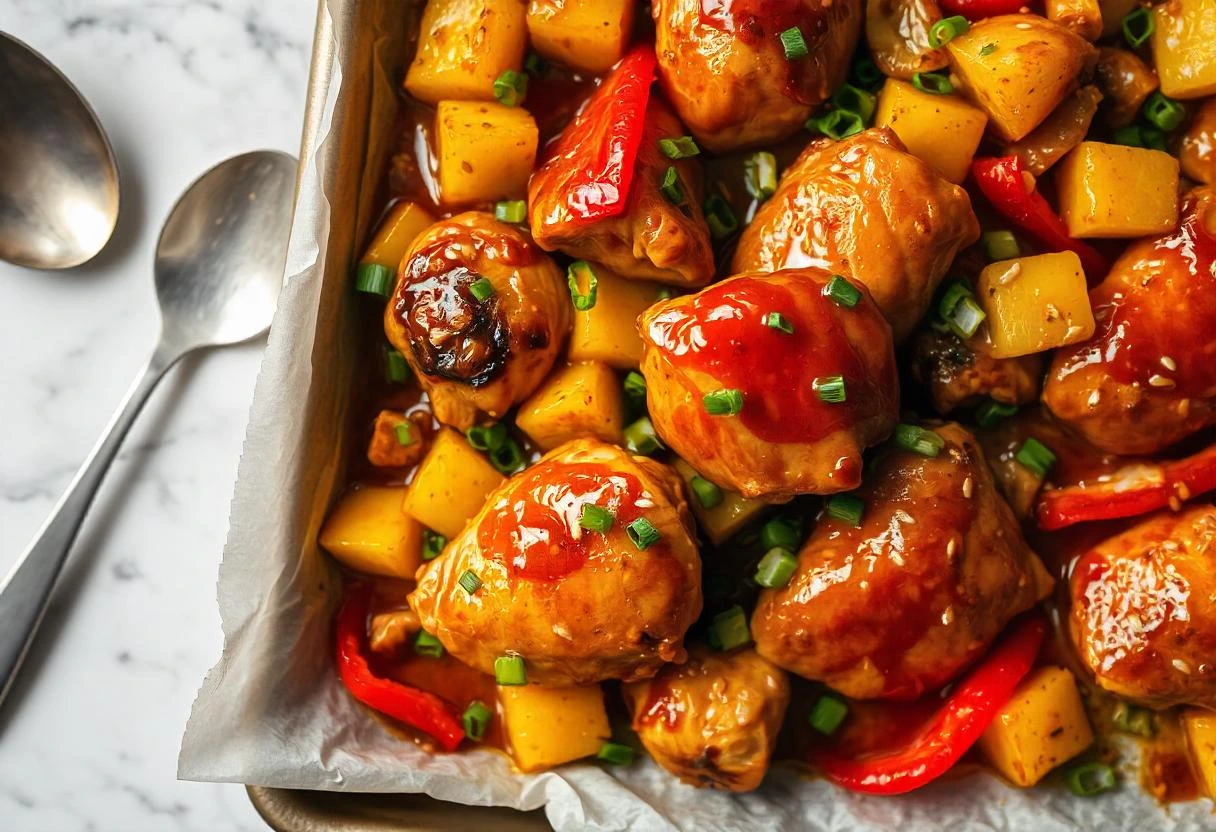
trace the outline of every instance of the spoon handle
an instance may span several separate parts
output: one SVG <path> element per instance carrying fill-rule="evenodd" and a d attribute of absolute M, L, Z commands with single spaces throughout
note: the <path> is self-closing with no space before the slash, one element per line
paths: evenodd
<path fill-rule="evenodd" d="M 41 529 L 0 585 L 0 704 L 9 692 L 45 613 L 53 586 L 107 469 L 113 460 L 123 440 L 155 386 L 178 357 L 159 346 L 130 388 L 96 444 Z"/>

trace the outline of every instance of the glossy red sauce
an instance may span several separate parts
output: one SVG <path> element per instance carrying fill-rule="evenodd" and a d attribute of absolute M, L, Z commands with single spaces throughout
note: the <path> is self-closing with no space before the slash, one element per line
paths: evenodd
<path fill-rule="evenodd" d="M 637 715 L 637 722 L 644 726 L 660 725 L 667 730 L 674 730 L 678 728 L 686 712 L 685 701 L 675 693 L 670 682 L 663 672 L 649 684 L 647 700 Z"/>
<path fill-rule="evenodd" d="M 821 295 L 822 282 L 807 276 L 804 291 L 797 294 L 785 285 L 762 279 L 745 279 L 714 285 L 658 314 L 649 325 L 648 337 L 676 369 L 708 374 L 723 388 L 741 390 L 745 399 L 741 415 L 706 418 L 737 418 L 761 440 L 785 443 L 811 443 L 873 414 L 893 410 L 898 392 L 893 365 L 881 379 L 872 379 L 845 329 L 844 316 L 878 317 L 868 302 L 847 310 Z M 843 376 L 847 398 L 843 403 L 822 402 L 812 382 L 818 377 Z M 795 327 L 792 335 L 764 325 L 764 318 L 769 312 L 779 312 Z M 882 329 L 875 327 L 876 337 L 882 337 Z"/>
<path fill-rule="evenodd" d="M 777 38 L 781 32 L 801 24 L 807 16 L 803 0 L 701 0 L 700 19 L 702 23 L 724 31 L 736 33 L 744 42 L 754 46 L 767 36 Z"/>
<path fill-rule="evenodd" d="M 520 475 L 505 501 L 491 509 L 478 528 L 478 542 L 483 551 L 496 554 L 505 561 L 514 577 L 535 581 L 556 581 L 583 567 L 595 548 L 603 544 L 603 535 L 579 526 L 584 506 L 592 505 L 609 510 L 615 515 L 613 530 L 618 531 L 645 514 L 646 509 L 636 504 L 644 495 L 644 488 L 635 476 L 599 464 L 577 463 L 534 467 Z"/>

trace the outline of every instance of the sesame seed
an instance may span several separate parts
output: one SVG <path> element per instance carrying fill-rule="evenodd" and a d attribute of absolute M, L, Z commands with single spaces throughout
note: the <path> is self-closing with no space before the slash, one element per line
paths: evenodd
<path fill-rule="evenodd" d="M 949 626 L 954 620 L 954 611 L 952 605 L 944 610 L 941 616 L 941 623 L 945 626 Z"/>
<path fill-rule="evenodd" d="M 1185 674 L 1191 674 L 1191 667 L 1182 659 L 1174 658 L 1171 663 L 1175 669 Z"/>
<path fill-rule="evenodd" d="M 971 498 L 973 491 L 974 484 L 971 476 L 967 476 L 964 481 L 962 487 L 962 491 L 965 498 Z"/>
<path fill-rule="evenodd" d="M 1049 303 L 1045 305 L 1046 314 L 1046 320 L 1049 322 L 1053 322 L 1057 320 L 1061 317 L 1058 307 L 1053 304 Z"/>
<path fill-rule="evenodd" d="M 1018 278 L 1022 270 L 1021 262 L 1014 262 L 998 277 L 996 282 L 1002 286 L 1008 285 Z"/>
<path fill-rule="evenodd" d="M 1159 374 L 1154 374 L 1148 378 L 1149 385 L 1159 388 L 1171 388 L 1175 386 L 1175 381 Z"/>
<path fill-rule="evenodd" d="M 957 551 L 957 539 L 952 538 L 947 542 L 946 551 L 947 557 L 953 558 Z"/>
<path fill-rule="evenodd" d="M 1087 400 L 1087 405 L 1092 408 L 1092 407 L 1096 407 L 1100 400 L 1100 394 L 1098 390 L 1092 391 Z"/>
<path fill-rule="evenodd" d="M 1173 357 L 1162 355 L 1159 360 L 1162 366 L 1171 371 L 1175 371 L 1177 368 L 1176 362 L 1171 358 Z"/>
<path fill-rule="evenodd" d="M 654 502 L 648 498 L 642 497 L 635 501 L 635 506 L 639 508 L 651 508 L 655 506 Z"/>

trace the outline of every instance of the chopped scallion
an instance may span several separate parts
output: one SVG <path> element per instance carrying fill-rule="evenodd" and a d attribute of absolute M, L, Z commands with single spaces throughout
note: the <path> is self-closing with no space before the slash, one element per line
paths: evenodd
<path fill-rule="evenodd" d="M 626 533 L 638 550 L 645 550 L 661 540 L 661 534 L 658 530 L 648 519 L 642 517 L 636 519 L 627 525 Z"/>
<path fill-rule="evenodd" d="M 788 584 L 797 568 L 798 560 L 789 550 L 779 547 L 775 547 L 768 550 L 758 563 L 754 581 L 760 586 L 766 588 L 781 588 Z"/>
<path fill-rule="evenodd" d="M 1056 455 L 1046 446 L 1035 438 L 1031 437 L 1026 439 L 1015 455 L 1015 460 L 1040 478 L 1045 477 L 1056 461 Z"/>
<path fill-rule="evenodd" d="M 497 684 L 501 686 L 518 686 L 527 684 L 527 677 L 524 659 L 516 654 L 496 657 L 494 664 L 494 675 Z"/>
<path fill-rule="evenodd" d="M 884 76 L 872 59 L 866 55 L 862 54 L 851 65 L 849 75 L 854 84 L 866 90 L 873 90 L 884 80 Z"/>
<path fill-rule="evenodd" d="M 501 473 L 508 476 L 522 469 L 525 465 L 525 460 L 522 449 L 514 439 L 508 437 L 496 448 L 490 450 L 488 454 L 491 464 Z"/>
<path fill-rule="evenodd" d="M 676 160 L 695 156 L 700 154 L 700 149 L 692 136 L 683 136 L 675 138 L 663 138 L 658 141 L 660 149 L 666 157 Z"/>
<path fill-rule="evenodd" d="M 579 522 L 580 526 L 585 529 L 603 534 L 610 530 L 615 520 L 614 514 L 610 510 L 591 504 L 585 504 L 583 508 Z"/>
<path fill-rule="evenodd" d="M 678 206 L 683 204 L 685 200 L 685 195 L 682 187 L 677 169 L 673 166 L 668 166 L 660 183 L 660 190 L 668 201 L 674 205 Z"/>
<path fill-rule="evenodd" d="M 966 18 L 956 15 L 938 21 L 930 29 L 928 37 L 929 45 L 935 49 L 940 48 L 956 37 L 965 33 L 969 30 L 970 26 Z"/>
<path fill-rule="evenodd" d="M 478 575 L 471 570 L 466 570 L 458 580 L 459 585 L 470 595 L 474 594 L 482 585 L 482 581 Z"/>
<path fill-rule="evenodd" d="M 802 33 L 798 27 L 792 27 L 781 32 L 779 36 L 787 60 L 795 60 L 809 55 L 809 50 Z"/>
<path fill-rule="evenodd" d="M 995 230 L 982 233 L 981 242 L 988 258 L 993 261 L 1009 260 L 1020 256 L 1020 250 L 1017 240 L 1011 231 L 1005 230 Z"/>
<path fill-rule="evenodd" d="M 525 201 L 521 200 L 513 200 L 511 201 L 500 201 L 495 204 L 495 218 L 500 221 L 514 224 L 522 223 L 526 219 L 527 205 Z"/>
<path fill-rule="evenodd" d="M 1107 764 L 1099 762 L 1091 762 L 1073 766 L 1064 771 L 1064 779 L 1067 786 L 1074 795 L 1085 797 L 1094 796 L 1115 789 L 1117 785 L 1117 778 L 1113 767 Z"/>
<path fill-rule="evenodd" d="M 859 527 L 864 514 L 865 504 L 863 500 L 855 495 L 845 494 L 837 494 L 829 498 L 825 505 L 826 514 L 831 517 L 854 527 Z"/>
<path fill-rule="evenodd" d="M 839 109 L 833 109 L 821 115 L 810 118 L 805 126 L 810 131 L 819 133 L 835 140 L 840 140 L 859 133 L 865 129 L 865 124 L 861 116 L 857 113 L 849 110 Z"/>
<path fill-rule="evenodd" d="M 918 72 L 913 75 L 912 80 L 913 86 L 920 91 L 936 95 L 946 95 L 953 92 L 953 87 L 948 77 L 942 74 L 927 72 Z"/>
<path fill-rule="evenodd" d="M 824 288 L 823 294 L 840 306 L 851 308 L 856 306 L 862 296 L 860 291 L 841 275 L 833 275 Z"/>
<path fill-rule="evenodd" d="M 760 538 L 762 547 L 767 550 L 773 548 L 782 548 L 792 551 L 798 548 L 800 541 L 799 531 L 789 521 L 779 517 L 770 520 L 763 525 Z"/>
<path fill-rule="evenodd" d="M 386 298 L 392 294 L 394 279 L 393 271 L 385 266 L 374 263 L 365 263 L 358 266 L 356 277 L 356 288 L 359 292 L 376 295 Z"/>
<path fill-rule="evenodd" d="M 397 384 L 404 383 L 409 375 L 408 365 L 402 353 L 394 348 L 385 347 L 385 378 L 390 383 Z"/>
<path fill-rule="evenodd" d="M 820 400 L 826 403 L 842 403 L 846 401 L 847 394 L 845 382 L 842 376 L 819 377 L 813 380 L 812 385 Z"/>
<path fill-rule="evenodd" d="M 961 299 L 947 320 L 948 325 L 955 335 L 965 340 L 974 336 L 980 326 L 986 318 L 986 314 L 973 297 L 968 296 Z"/>
<path fill-rule="evenodd" d="M 507 439 L 507 429 L 505 425 L 496 423 L 491 425 L 470 427 L 466 432 L 466 437 L 471 447 L 480 451 L 493 451 L 500 447 Z"/>
<path fill-rule="evenodd" d="M 722 239 L 728 237 L 738 229 L 738 221 L 729 205 L 723 197 L 716 195 L 710 195 L 705 201 L 703 208 L 704 214 L 712 236 L 716 239 Z"/>
<path fill-rule="evenodd" d="M 703 398 L 704 407 L 707 413 L 715 416 L 736 415 L 743 410 L 743 394 L 739 389 L 729 388 L 718 390 L 705 394 Z"/>
<path fill-rule="evenodd" d="M 748 157 L 744 164 L 745 185 L 749 194 L 757 200 L 765 200 L 773 195 L 777 187 L 777 165 L 775 157 L 771 152 L 757 152 Z"/>
<path fill-rule="evenodd" d="M 1155 31 L 1155 19 L 1151 9 L 1141 6 L 1128 13 L 1122 20 L 1121 27 L 1123 35 L 1127 43 L 1133 48 L 1138 48 L 1145 44 Z"/>
<path fill-rule="evenodd" d="M 1144 119 L 1159 129 L 1167 133 L 1176 129 L 1182 124 L 1186 117 L 1186 110 L 1182 104 L 1164 95 L 1158 90 L 1154 90 L 1145 101 L 1140 112 Z"/>
<path fill-rule="evenodd" d="M 835 733 L 844 721 L 848 714 L 848 707 L 846 703 L 837 697 L 829 695 L 822 695 L 816 701 L 810 713 L 809 718 L 810 725 L 818 732 L 825 735 L 831 735 Z"/>
<path fill-rule="evenodd" d="M 661 449 L 662 444 L 649 417 L 643 416 L 626 427 L 623 431 L 627 450 L 631 453 L 647 457 Z"/>
<path fill-rule="evenodd" d="M 719 486 L 696 474 L 690 481 L 690 487 L 702 508 L 706 510 L 710 510 L 721 504 L 724 495 Z"/>
<path fill-rule="evenodd" d="M 577 260 L 568 267 L 567 280 L 569 290 L 574 307 L 579 311 L 588 311 L 596 306 L 598 290 L 598 278 L 593 268 L 587 261 Z M 585 282 L 587 287 L 585 294 L 580 285 Z"/>
<path fill-rule="evenodd" d="M 441 554 L 447 543 L 446 537 L 428 529 L 424 529 L 422 533 L 422 557 L 424 561 L 429 561 Z"/>
<path fill-rule="evenodd" d="M 794 328 L 787 318 L 780 312 L 769 312 L 764 317 L 763 321 L 765 326 L 779 331 L 786 334 L 794 334 Z"/>
<path fill-rule="evenodd" d="M 902 423 L 896 426 L 893 437 L 895 444 L 902 449 L 927 457 L 936 457 L 945 444 L 945 440 L 936 433 L 916 425 Z"/>
<path fill-rule="evenodd" d="M 979 51 L 979 57 L 986 57 L 992 54 L 996 51 L 996 44 L 991 42 L 983 44 Z"/>
<path fill-rule="evenodd" d="M 496 291 L 489 278 L 481 277 L 469 284 L 469 290 L 472 296 L 479 302 L 485 302 L 495 295 Z"/>
<path fill-rule="evenodd" d="M 1014 405 L 1005 404 L 992 399 L 988 399 L 979 405 L 975 413 L 976 424 L 984 428 L 991 428 L 1017 413 L 1018 407 Z"/>
<path fill-rule="evenodd" d="M 635 753 L 634 749 L 628 746 L 608 741 L 605 741 L 596 754 L 596 759 L 615 765 L 628 765 L 632 763 L 635 757 Z"/>
<path fill-rule="evenodd" d="M 430 633 L 423 630 L 418 633 L 413 642 L 413 649 L 416 654 L 434 658 L 440 658 L 444 653 L 444 647 L 437 637 Z"/>
<path fill-rule="evenodd" d="M 637 401 L 645 401 L 647 390 L 645 377 L 641 373 L 631 370 L 625 376 L 622 387 L 625 394 L 628 398 Z"/>
<path fill-rule="evenodd" d="M 528 75 L 514 70 L 506 70 L 493 82 L 493 95 L 498 102 L 508 107 L 514 107 L 523 103 L 526 97 L 528 84 Z"/>
<path fill-rule="evenodd" d="M 534 77 L 540 77 L 547 73 L 548 69 L 548 65 L 540 55 L 535 52 L 529 52 L 525 60 L 524 65 L 525 71 L 530 75 Z"/>
<path fill-rule="evenodd" d="M 462 714 L 462 723 L 466 737 L 473 741 L 482 741 L 493 715 L 490 709 L 480 700 L 473 700 Z"/>
<path fill-rule="evenodd" d="M 1142 146 L 1151 149 L 1168 152 L 1165 133 L 1159 129 L 1152 126 L 1144 125 L 1140 125 L 1140 135 Z"/>
<path fill-rule="evenodd" d="M 408 446 L 413 444 L 415 440 L 412 423 L 407 420 L 394 426 L 394 431 L 395 437 L 399 445 L 404 446 Z"/>
<path fill-rule="evenodd" d="M 1144 144 L 1141 133 L 1141 128 L 1137 125 L 1133 124 L 1117 128 L 1112 134 L 1112 140 L 1116 144 L 1132 147 L 1143 147 Z"/>
<path fill-rule="evenodd" d="M 834 91 L 830 100 L 834 108 L 856 113 L 864 123 L 868 124 L 874 114 L 876 107 L 876 95 L 851 84 L 844 83 Z"/>
<path fill-rule="evenodd" d="M 708 635 L 710 644 L 717 649 L 725 651 L 750 643 L 752 639 L 746 614 L 739 605 L 735 605 L 714 617 L 710 626 Z"/>

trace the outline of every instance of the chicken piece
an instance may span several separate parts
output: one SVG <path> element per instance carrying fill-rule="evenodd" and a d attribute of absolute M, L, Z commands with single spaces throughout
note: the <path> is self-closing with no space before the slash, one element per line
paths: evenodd
<path fill-rule="evenodd" d="M 1005 359 L 993 357 L 983 350 L 982 344 L 974 346 L 951 333 L 942 333 L 927 327 L 919 331 L 912 342 L 911 372 L 916 381 L 927 387 L 935 412 L 944 415 L 961 406 L 968 406 L 988 397 L 1005 404 L 1022 405 L 1034 401 L 1038 396 L 1043 364 L 1040 354 Z"/>
<path fill-rule="evenodd" d="M 786 674 L 749 648 L 722 653 L 698 646 L 691 648 L 689 661 L 682 665 L 667 665 L 652 679 L 625 685 L 624 695 L 632 716 L 633 729 L 656 762 L 688 784 L 738 792 L 756 790 L 766 773 L 791 694 Z"/>
<path fill-rule="evenodd" d="M 1180 228 L 1161 237 L 1131 243 L 1103 281 L 1089 292 L 1097 329 L 1091 339 L 1057 351 L 1053 357 L 1041 399 L 1056 416 L 1101 449 L 1121 455 L 1148 455 L 1165 448 L 1216 421 L 1216 241 L 1215 190 L 1202 188 L 1192 192 L 1185 201 Z"/>
<path fill-rule="evenodd" d="M 1216 98 L 1208 98 L 1200 104 L 1190 124 L 1183 133 L 1178 150 L 1178 155 L 1182 171 L 1188 177 L 1206 185 L 1216 184 Z"/>
<path fill-rule="evenodd" d="M 1177 514 L 1160 513 L 1094 547 L 1074 564 L 1070 588 L 1070 631 L 1079 656 L 1094 675 L 1099 687 L 1157 709 L 1186 704 L 1216 709 L 1216 573 L 1213 569 L 1216 507 L 1201 504 Z"/>
<path fill-rule="evenodd" d="M 824 513 L 799 554 L 799 566 L 788 586 L 763 591 L 750 623 L 759 655 L 800 676 L 822 681 L 851 698 L 913 699 L 950 681 L 985 651 L 1009 621 L 1050 594 L 1052 581 L 1035 554 L 1028 547 L 1009 508 L 996 491 L 991 472 L 975 439 L 957 424 L 949 423 L 932 429 L 945 444 L 936 457 L 929 458 L 891 446 L 880 453 L 857 495 L 864 501 L 864 516 L 858 528 Z"/>
<path fill-rule="evenodd" d="M 518 229 L 481 212 L 468 212 L 435 224 L 416 240 L 402 262 L 394 293 L 385 309 L 384 327 L 389 342 L 403 354 L 431 401 L 434 415 L 441 422 L 463 430 L 473 425 L 481 413 L 496 420 L 534 391 L 553 365 L 572 324 L 567 285 L 555 264 Z"/>
<path fill-rule="evenodd" d="M 780 501 L 804 493 L 831 493 L 855 488 L 861 481 L 861 450 L 886 438 L 898 421 L 899 388 L 890 329 L 864 288 L 855 307 L 840 305 L 825 293 L 831 277 L 819 269 L 798 269 L 766 275 L 741 275 L 713 285 L 696 294 L 673 298 L 651 306 L 641 317 L 644 354 L 641 370 L 646 379 L 649 414 L 662 440 L 705 478 L 747 497 Z M 712 415 L 705 396 L 735 390 L 743 399 L 738 415 Z M 819 389 L 837 376 L 842 380 L 844 401 L 830 401 L 831 386 Z"/>
<path fill-rule="evenodd" d="M 432 424 L 430 414 L 423 410 L 408 415 L 400 411 L 381 410 L 375 419 L 367 453 L 368 462 L 377 467 L 394 467 L 405 468 L 415 466 L 425 455 L 430 443 Z"/>
<path fill-rule="evenodd" d="M 493 673 L 495 658 L 515 654 L 524 658 L 528 682 L 552 686 L 588 684 L 614 678 L 632 681 L 654 675 L 664 663 L 684 661 L 683 635 L 701 612 L 700 565 L 693 524 L 678 476 L 664 465 L 595 440 L 581 439 L 562 445 L 491 493 L 485 507 L 436 559 L 423 566 L 408 605 L 419 614 L 423 628 L 437 636 L 451 655 L 482 672 Z M 593 531 L 580 525 L 586 506 L 608 510 L 615 516 L 608 532 Z M 630 525 L 645 519 L 661 537 L 643 549 L 631 537 Z M 480 578 L 481 586 L 470 594 L 458 581 L 468 571 Z"/>
<path fill-rule="evenodd" d="M 718 153 L 742 147 L 766 144 L 786 138 L 801 128 L 810 115 L 845 79 L 850 59 L 859 39 L 862 19 L 862 0 L 655 0 L 652 4 L 660 82 L 665 94 L 702 147 Z M 787 60 L 780 33 L 797 26 L 809 54 Z"/>
<path fill-rule="evenodd" d="M 710 282 L 715 271 L 708 227 L 702 212 L 702 175 L 700 163 L 695 157 L 673 160 L 662 153 L 658 140 L 685 135 L 683 127 L 663 102 L 652 94 L 647 108 L 645 123 L 624 211 L 616 216 L 588 220 L 581 216 L 579 206 L 585 197 L 574 185 L 601 150 L 587 124 L 604 117 L 595 94 L 554 143 L 547 161 L 534 172 L 528 187 L 530 227 L 537 244 L 546 250 L 560 250 L 573 257 L 601 263 L 622 276 L 696 287 Z M 683 202 L 675 204 L 660 190 L 667 169 L 675 169 Z"/>
<path fill-rule="evenodd" d="M 908 153 L 899 138 L 886 127 L 866 131 L 844 141 L 819 140 L 810 144 L 782 177 L 775 195 L 760 207 L 753 221 L 742 232 L 733 262 L 733 272 L 767 271 L 808 266 L 848 274 L 867 286 L 892 328 L 896 343 L 904 341 L 927 310 L 936 289 L 959 250 L 977 241 L 980 231 L 966 191 L 939 176 L 930 166 Z"/>
<path fill-rule="evenodd" d="M 417 614 L 407 608 L 374 614 L 371 618 L 369 630 L 369 647 L 373 652 L 390 656 L 399 653 L 408 639 L 421 629 Z"/>

